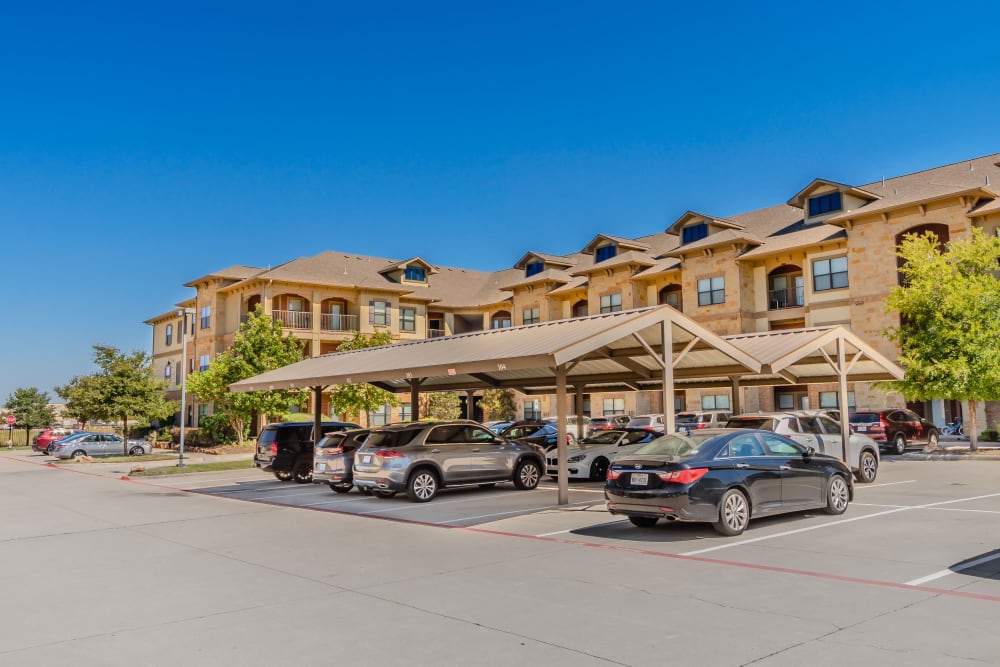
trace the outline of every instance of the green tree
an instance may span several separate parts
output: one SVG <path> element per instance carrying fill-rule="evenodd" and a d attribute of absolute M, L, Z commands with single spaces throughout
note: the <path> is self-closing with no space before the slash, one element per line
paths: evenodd
<path fill-rule="evenodd" d="M 130 418 L 140 422 L 166 418 L 174 413 L 174 405 L 164 397 L 166 383 L 154 377 L 151 358 L 144 352 L 136 351 L 126 354 L 111 346 L 94 345 L 94 360 L 98 368 L 93 385 L 99 400 L 98 418 L 122 422 L 124 436 L 128 438 L 128 426 Z"/>
<path fill-rule="evenodd" d="M 446 420 L 457 419 L 461 417 L 461 400 L 457 393 L 453 392 L 434 392 L 427 395 L 426 402 L 426 417 L 431 419 Z"/>
<path fill-rule="evenodd" d="M 55 414 L 49 405 L 50 401 L 47 393 L 32 387 L 30 388 L 18 388 L 8 397 L 4 407 L 16 417 L 15 428 L 23 428 L 25 432 L 25 442 L 27 444 L 31 429 L 51 426 L 55 420 Z"/>
<path fill-rule="evenodd" d="M 511 420 L 515 418 L 517 414 L 517 409 L 514 391 L 510 389 L 493 388 L 485 390 L 479 403 L 480 407 L 485 411 L 487 420 Z"/>
<path fill-rule="evenodd" d="M 55 393 L 67 401 L 65 409 L 66 414 L 80 423 L 82 428 L 86 428 L 87 424 L 95 419 L 99 419 L 103 409 L 102 397 L 99 386 L 99 378 L 95 375 L 76 376 L 66 385 L 55 387 Z"/>
<path fill-rule="evenodd" d="M 329 391 L 331 410 L 347 421 L 356 421 L 361 413 L 365 414 L 369 425 L 371 422 L 370 413 L 385 405 L 398 406 L 399 400 L 396 394 L 365 383 L 334 385 Z M 340 344 L 337 348 L 337 352 L 363 349 L 392 344 L 391 335 L 387 332 L 378 332 L 368 335 L 356 331 L 351 339 Z"/>
<path fill-rule="evenodd" d="M 886 302 L 886 310 L 900 312 L 901 325 L 885 329 L 884 334 L 901 348 L 899 361 L 906 374 L 902 381 L 879 383 L 884 387 L 900 392 L 909 400 L 954 399 L 969 402 L 968 431 L 971 451 L 977 449 L 976 401 L 1000 399 L 1000 281 L 995 275 L 1000 259 L 1000 239 L 974 228 L 969 236 L 952 240 L 943 249 L 934 235 L 906 235 L 898 251 L 902 261 L 903 284 L 892 291 Z"/>
<path fill-rule="evenodd" d="M 303 357 L 304 342 L 292 336 L 283 336 L 281 324 L 264 313 L 259 305 L 241 326 L 228 350 L 217 355 L 207 370 L 191 374 L 187 379 L 187 387 L 201 401 L 214 403 L 216 413 L 225 414 L 241 445 L 253 414 L 281 414 L 295 407 L 303 407 L 308 397 L 308 393 L 300 390 L 277 390 L 234 393 L 229 390 L 229 384 L 300 361 Z"/>

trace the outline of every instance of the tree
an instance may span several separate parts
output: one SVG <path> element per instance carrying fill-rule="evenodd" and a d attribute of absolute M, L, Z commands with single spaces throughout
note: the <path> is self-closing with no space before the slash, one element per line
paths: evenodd
<path fill-rule="evenodd" d="M 112 346 L 94 345 L 95 363 L 99 369 L 91 382 L 99 402 L 98 418 L 123 422 L 123 436 L 128 438 L 128 423 L 131 418 L 141 421 L 163 419 L 173 414 L 175 408 L 163 395 L 167 383 L 155 378 L 150 357 L 145 352 L 137 351 L 127 354 Z"/>
<path fill-rule="evenodd" d="M 906 235 L 898 251 L 905 264 L 901 267 L 903 283 L 891 292 L 886 302 L 887 310 L 900 312 L 901 324 L 884 330 L 885 335 L 900 346 L 899 362 L 905 373 L 903 381 L 880 383 L 884 387 L 898 391 L 910 400 L 955 399 L 969 402 L 968 430 L 971 450 L 977 450 L 976 401 L 1000 399 L 1000 282 L 995 275 L 1000 259 L 1000 239 L 973 228 L 970 236 L 950 241 L 942 250 L 935 235 Z"/>
<path fill-rule="evenodd" d="M 514 392 L 510 389 L 495 388 L 485 390 L 479 403 L 480 407 L 485 411 L 487 419 L 496 420 L 511 420 L 515 418 L 517 414 L 517 409 Z"/>
<path fill-rule="evenodd" d="M 378 388 L 366 383 L 353 383 L 349 384 L 336 385 L 329 391 L 331 411 L 348 421 L 357 420 L 361 413 L 365 414 L 370 425 L 370 413 L 387 404 L 394 406 L 399 406 L 399 399 L 394 393 Z M 337 348 L 337 352 L 363 349 L 391 344 L 392 340 L 389 332 L 378 332 L 368 335 L 356 331 L 351 339 L 340 344 Z"/>
<path fill-rule="evenodd" d="M 231 348 L 217 355 L 207 370 L 191 374 L 187 379 L 187 387 L 203 402 L 213 402 L 217 413 L 225 414 L 241 445 L 243 443 L 249 421 L 254 414 L 281 414 L 295 407 L 303 407 L 308 395 L 301 390 L 279 390 L 238 393 L 229 391 L 229 384 L 300 361 L 303 357 L 304 342 L 292 336 L 283 336 L 281 324 L 264 313 L 259 304 L 235 335 Z"/>
<path fill-rule="evenodd" d="M 67 401 L 65 409 L 66 414 L 80 423 L 84 429 L 89 422 L 99 418 L 103 410 L 102 398 L 99 387 L 99 378 L 95 375 L 76 376 L 66 385 L 55 387 L 55 393 Z"/>
<path fill-rule="evenodd" d="M 426 416 L 431 419 L 448 420 L 461 418 L 461 400 L 457 393 L 453 392 L 434 392 L 427 395 L 426 402 Z"/>
<path fill-rule="evenodd" d="M 55 417 L 54 411 L 49 406 L 49 395 L 35 388 L 16 388 L 14 393 L 8 396 L 5 406 L 16 418 L 14 426 L 25 430 L 25 441 L 27 444 L 31 429 L 47 427 L 53 424 Z"/>

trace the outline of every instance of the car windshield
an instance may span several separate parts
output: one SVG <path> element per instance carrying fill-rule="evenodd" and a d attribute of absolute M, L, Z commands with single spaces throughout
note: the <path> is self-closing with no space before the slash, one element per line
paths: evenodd
<path fill-rule="evenodd" d="M 422 429 L 414 428 L 407 428 L 409 429 L 379 431 L 372 433 L 365 442 L 365 449 L 380 448 L 395 448 L 404 446 L 410 443 Z"/>
<path fill-rule="evenodd" d="M 605 431 L 581 440 L 582 444 L 615 444 L 621 436 L 621 431 L 611 430 L 613 431 Z"/>
<path fill-rule="evenodd" d="M 849 421 L 853 423 L 874 423 L 879 421 L 879 417 L 878 414 L 872 413 L 855 413 L 850 415 Z"/>
<path fill-rule="evenodd" d="M 726 424 L 726 428 L 734 428 L 757 429 L 775 431 L 774 418 L 762 416 L 760 417 L 742 417 L 730 418 Z"/>
<path fill-rule="evenodd" d="M 702 444 L 709 439 L 709 436 L 701 437 L 694 434 L 686 438 L 671 434 L 656 439 L 642 446 L 635 452 L 633 456 L 648 455 L 657 455 L 678 457 L 685 456 L 692 456 L 697 453 Z"/>

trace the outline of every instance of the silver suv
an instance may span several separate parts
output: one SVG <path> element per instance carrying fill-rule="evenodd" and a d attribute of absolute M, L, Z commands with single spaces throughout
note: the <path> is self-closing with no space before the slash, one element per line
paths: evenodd
<path fill-rule="evenodd" d="M 498 482 L 512 481 L 518 489 L 530 490 L 537 486 L 544 470 L 544 455 L 540 449 L 532 445 L 508 441 L 475 422 L 460 420 L 401 424 L 384 427 L 374 431 L 356 453 L 353 468 L 353 483 L 361 490 L 371 490 L 376 496 L 390 497 L 403 490 L 412 502 L 428 502 L 444 487 L 475 484 L 490 486 Z"/>

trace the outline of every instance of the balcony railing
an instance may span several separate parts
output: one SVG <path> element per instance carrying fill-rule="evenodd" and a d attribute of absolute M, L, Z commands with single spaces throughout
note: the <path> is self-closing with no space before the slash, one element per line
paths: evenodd
<path fill-rule="evenodd" d="M 789 308 L 796 308 L 804 306 L 804 287 L 795 287 L 791 288 L 771 290 L 768 293 L 768 310 L 777 310 Z"/>
<path fill-rule="evenodd" d="M 321 330 L 326 331 L 347 331 L 349 332 L 358 331 L 358 316 L 354 315 L 332 314 L 321 314 Z"/>
<path fill-rule="evenodd" d="M 427 331 L 427 338 L 441 337 L 446 335 L 446 331 L 442 329 L 432 329 L 428 328 Z"/>
<path fill-rule="evenodd" d="M 283 328 L 302 330 L 308 330 L 312 328 L 312 323 L 311 313 L 299 311 L 291 311 L 273 310 L 272 317 L 281 324 Z"/>

